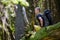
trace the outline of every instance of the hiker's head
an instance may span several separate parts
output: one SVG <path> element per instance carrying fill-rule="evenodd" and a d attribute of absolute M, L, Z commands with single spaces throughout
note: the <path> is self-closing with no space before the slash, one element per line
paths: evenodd
<path fill-rule="evenodd" d="M 35 9 L 35 14 L 36 14 L 40 13 L 40 9 L 41 8 L 37 7 Z"/>

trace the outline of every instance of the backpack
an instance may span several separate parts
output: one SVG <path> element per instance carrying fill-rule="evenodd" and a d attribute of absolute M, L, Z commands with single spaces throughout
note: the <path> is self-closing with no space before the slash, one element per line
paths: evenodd
<path fill-rule="evenodd" d="M 43 14 L 43 16 L 45 24 L 44 26 L 48 26 L 49 24 L 49 22 L 45 14 Z"/>
<path fill-rule="evenodd" d="M 52 21 L 51 11 L 48 9 L 47 8 L 44 12 L 44 16 L 45 16 L 49 23 L 48 25 L 52 25 L 53 24 Z"/>

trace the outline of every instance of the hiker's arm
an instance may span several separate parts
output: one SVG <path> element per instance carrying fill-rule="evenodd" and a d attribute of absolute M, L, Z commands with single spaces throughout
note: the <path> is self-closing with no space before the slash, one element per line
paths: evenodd
<path fill-rule="evenodd" d="M 41 26 L 42 28 L 43 26 L 43 20 L 40 16 L 39 18 Z"/>

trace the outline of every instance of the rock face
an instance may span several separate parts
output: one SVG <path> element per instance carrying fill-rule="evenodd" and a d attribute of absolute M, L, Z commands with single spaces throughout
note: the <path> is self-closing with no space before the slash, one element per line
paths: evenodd
<path fill-rule="evenodd" d="M 25 28 L 24 17 L 22 12 L 22 8 L 18 3 L 17 8 L 18 9 L 15 9 L 16 14 L 16 18 L 15 29 L 16 29 L 15 36 L 15 40 L 20 40 L 22 36 L 23 36 L 25 32 Z"/>

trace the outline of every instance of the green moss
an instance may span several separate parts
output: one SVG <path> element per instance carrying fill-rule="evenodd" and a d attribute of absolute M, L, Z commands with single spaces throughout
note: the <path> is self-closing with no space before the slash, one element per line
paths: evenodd
<path fill-rule="evenodd" d="M 48 36 L 49 34 L 50 36 L 51 31 L 55 30 L 60 28 L 60 21 L 59 23 L 49 26 L 45 28 L 45 27 L 40 30 L 41 31 L 36 32 L 35 37 L 34 38 L 30 38 L 30 40 L 39 40 L 43 38 Z"/>

